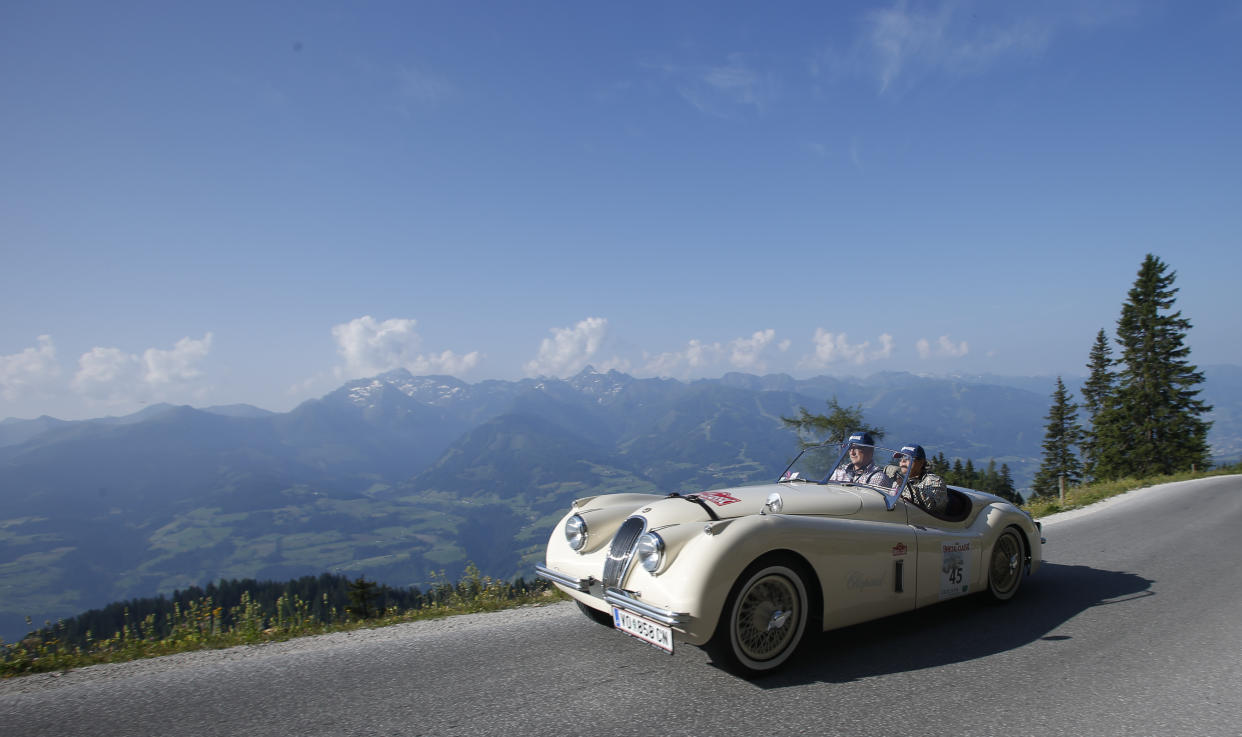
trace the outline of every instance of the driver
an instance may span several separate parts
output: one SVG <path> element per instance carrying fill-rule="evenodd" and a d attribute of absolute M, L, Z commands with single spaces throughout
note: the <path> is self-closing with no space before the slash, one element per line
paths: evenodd
<path fill-rule="evenodd" d="M 904 445 L 898 455 L 901 474 L 908 473 L 907 483 L 901 494 L 902 498 L 918 506 L 933 515 L 943 515 L 947 507 L 948 499 L 947 486 L 940 476 L 926 472 L 927 464 L 925 451 L 919 444 Z"/>
<path fill-rule="evenodd" d="M 888 487 L 893 483 L 878 466 L 873 463 L 874 451 L 874 439 L 869 432 L 852 433 L 847 442 L 849 463 L 842 465 L 835 469 L 829 479 L 831 481 L 858 483 Z"/>

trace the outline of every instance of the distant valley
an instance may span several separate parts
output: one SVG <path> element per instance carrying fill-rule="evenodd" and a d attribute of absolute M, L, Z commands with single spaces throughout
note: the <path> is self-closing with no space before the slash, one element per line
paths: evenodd
<path fill-rule="evenodd" d="M 69 422 L 48 418 L 0 421 L 0 636 L 9 641 L 27 631 L 26 615 L 41 623 L 115 601 L 227 578 L 285 579 L 325 571 L 365 576 L 398 586 L 424 584 L 440 572 L 453 579 L 470 560 L 492 577 L 530 576 L 553 524 L 573 498 L 616 491 L 687 491 L 773 479 L 796 452 L 797 439 L 779 420 L 801 408 L 821 412 L 828 398 L 862 406 L 869 421 L 886 429 L 891 443 L 920 442 L 935 454 L 1008 464 L 1021 488 L 1036 470 L 1053 380 L 1038 392 L 1039 379 L 988 377 L 937 378 L 885 372 L 863 379 L 730 374 L 718 379 L 683 382 L 585 370 L 573 378 L 467 383 L 444 376 L 413 376 L 402 370 L 347 383 L 336 391 L 281 414 L 243 405 L 202 409 L 160 404 L 128 417 Z M 1215 407 L 1210 441 L 1219 461 L 1242 456 L 1242 367 L 1207 367 L 1204 398 Z"/>

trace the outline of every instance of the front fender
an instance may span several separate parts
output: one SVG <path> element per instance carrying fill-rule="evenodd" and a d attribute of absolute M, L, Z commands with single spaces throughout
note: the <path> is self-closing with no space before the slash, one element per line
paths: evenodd
<path fill-rule="evenodd" d="M 878 557 L 886 566 L 891 555 L 892 525 L 827 517 L 813 517 L 770 514 L 750 516 L 700 525 L 698 534 L 685 542 L 665 570 L 652 574 L 637 566 L 631 573 L 625 588 L 638 592 L 644 602 L 691 615 L 683 634 L 687 642 L 698 645 L 707 642 L 714 633 L 730 590 L 747 567 L 762 556 L 772 553 L 785 552 L 805 562 L 815 579 L 806 583 L 818 595 L 817 608 L 825 614 L 825 624 L 831 622 L 826 596 L 832 587 L 824 585 L 825 577 L 844 578 L 846 571 L 863 569 Z"/>

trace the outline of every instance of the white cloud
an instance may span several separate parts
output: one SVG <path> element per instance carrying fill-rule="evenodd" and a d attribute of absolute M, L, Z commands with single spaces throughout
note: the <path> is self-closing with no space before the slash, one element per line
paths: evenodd
<path fill-rule="evenodd" d="M 747 372 L 762 373 L 767 371 L 767 355 L 772 347 L 781 352 L 787 351 L 791 344 L 789 340 L 775 341 L 775 332 L 772 328 L 754 332 L 751 336 L 737 338 L 724 343 L 719 342 L 707 343 L 694 339 L 689 341 L 684 350 L 644 356 L 645 363 L 643 371 L 651 375 L 683 378 L 708 373 L 714 368 L 730 368 Z"/>
<path fill-rule="evenodd" d="M 50 335 L 39 335 L 37 339 L 38 346 L 25 349 L 15 354 L 0 356 L 0 396 L 7 400 L 14 400 L 26 392 L 38 392 L 48 387 L 53 379 L 60 375 L 60 367 L 56 360 L 55 346 Z"/>
<path fill-rule="evenodd" d="M 810 61 L 810 72 L 815 78 L 848 76 L 877 81 L 881 93 L 907 88 L 930 76 L 960 77 L 985 73 L 990 68 L 1009 59 L 1034 56 L 1046 50 L 1058 34 L 1078 29 L 1090 29 L 1120 20 L 1138 11 L 1133 4 L 1090 5 L 1072 2 L 997 5 L 976 0 L 946 0 L 936 3 L 895 2 L 891 7 L 868 10 L 860 17 L 861 32 L 849 49 L 826 49 Z"/>
<path fill-rule="evenodd" d="M 92 399 L 109 400 L 137 399 L 140 394 L 141 381 L 143 373 L 141 360 L 138 356 L 127 353 L 116 347 L 96 347 L 79 357 L 79 367 L 72 382 L 74 390 Z"/>
<path fill-rule="evenodd" d="M 348 322 L 334 326 L 332 332 L 345 365 L 334 370 L 338 378 L 357 378 L 376 375 L 393 369 L 404 368 L 415 374 L 440 373 L 458 375 L 473 369 L 481 359 L 481 354 L 475 351 L 462 355 L 446 350 L 438 354 L 420 355 L 421 338 L 415 330 L 418 321 L 412 319 L 394 318 L 379 322 L 368 314 Z"/>
<path fill-rule="evenodd" d="M 711 361 L 707 354 L 720 351 L 719 343 L 709 347 L 696 339 L 692 339 L 688 343 L 685 350 L 676 352 L 667 352 L 655 355 L 644 354 L 645 365 L 643 371 L 656 376 L 671 377 L 681 377 Z"/>
<path fill-rule="evenodd" d="M 933 357 L 943 357 L 956 358 L 966 356 L 970 349 L 966 340 L 955 344 L 947 335 L 943 335 L 938 338 L 935 348 L 926 338 L 920 338 L 916 343 L 916 348 L 920 358 L 925 359 Z"/>
<path fill-rule="evenodd" d="M 679 95 L 698 110 L 712 115 L 723 116 L 737 106 L 753 106 L 761 114 L 775 95 L 776 83 L 772 77 L 761 73 L 748 63 L 743 54 L 733 53 L 728 56 L 725 65 L 691 65 L 663 64 L 653 65 L 671 79 Z"/>
<path fill-rule="evenodd" d="M 582 370 L 597 353 L 607 333 L 607 319 L 598 317 L 588 317 L 572 327 L 550 329 L 553 337 L 543 339 L 536 357 L 525 365 L 525 370 L 528 376 L 555 376 L 562 377 L 575 374 Z"/>
<path fill-rule="evenodd" d="M 209 354 L 213 338 L 209 331 L 199 341 L 185 336 L 170 349 L 148 348 L 141 356 L 113 347 L 95 347 L 80 356 L 77 370 L 71 384 L 73 390 L 91 399 L 113 402 L 129 402 L 176 398 L 188 389 L 193 391 L 193 385 L 203 374 L 197 365 Z"/>
<path fill-rule="evenodd" d="M 966 355 L 969 350 L 967 342 L 963 341 L 955 344 L 949 339 L 947 335 L 941 335 L 938 340 L 939 349 L 941 354 L 950 357 L 961 357 Z"/>
<path fill-rule="evenodd" d="M 729 343 L 729 363 L 732 367 L 748 371 L 757 371 L 761 372 L 766 369 L 766 365 L 762 358 L 763 351 L 773 342 L 776 333 L 773 329 L 757 331 L 748 338 L 738 338 Z"/>
<path fill-rule="evenodd" d="M 846 333 L 835 333 L 827 331 L 822 328 L 817 328 L 813 337 L 814 352 L 800 360 L 799 367 L 810 369 L 823 369 L 838 363 L 851 363 L 859 365 L 891 357 L 894 345 L 893 337 L 887 333 L 880 335 L 878 339 L 879 345 L 873 349 L 870 341 L 866 340 L 860 343 L 850 343 Z"/>
<path fill-rule="evenodd" d="M 458 355 L 448 349 L 438 354 L 420 355 L 407 369 L 416 374 L 439 374 L 458 375 L 466 373 L 475 367 L 481 358 L 481 354 L 475 351 L 462 355 Z"/>
<path fill-rule="evenodd" d="M 143 363 L 145 370 L 143 381 L 152 384 L 165 384 L 188 381 L 198 378 L 201 374 L 195 364 L 205 358 L 210 351 L 213 335 L 208 331 L 202 340 L 193 340 L 185 336 L 175 344 L 173 350 L 147 349 L 143 355 Z"/>

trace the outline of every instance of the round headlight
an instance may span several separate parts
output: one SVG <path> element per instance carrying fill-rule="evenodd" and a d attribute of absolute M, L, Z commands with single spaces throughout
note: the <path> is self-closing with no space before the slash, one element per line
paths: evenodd
<path fill-rule="evenodd" d="M 636 548 L 636 554 L 642 567 L 649 572 L 654 572 L 659 569 L 664 553 L 664 541 L 656 532 L 647 532 L 639 537 Z"/>
<path fill-rule="evenodd" d="M 582 549 L 586 544 L 588 533 L 587 525 L 584 519 L 580 516 L 575 514 L 566 521 L 564 531 L 567 542 L 571 549 L 577 551 Z"/>

